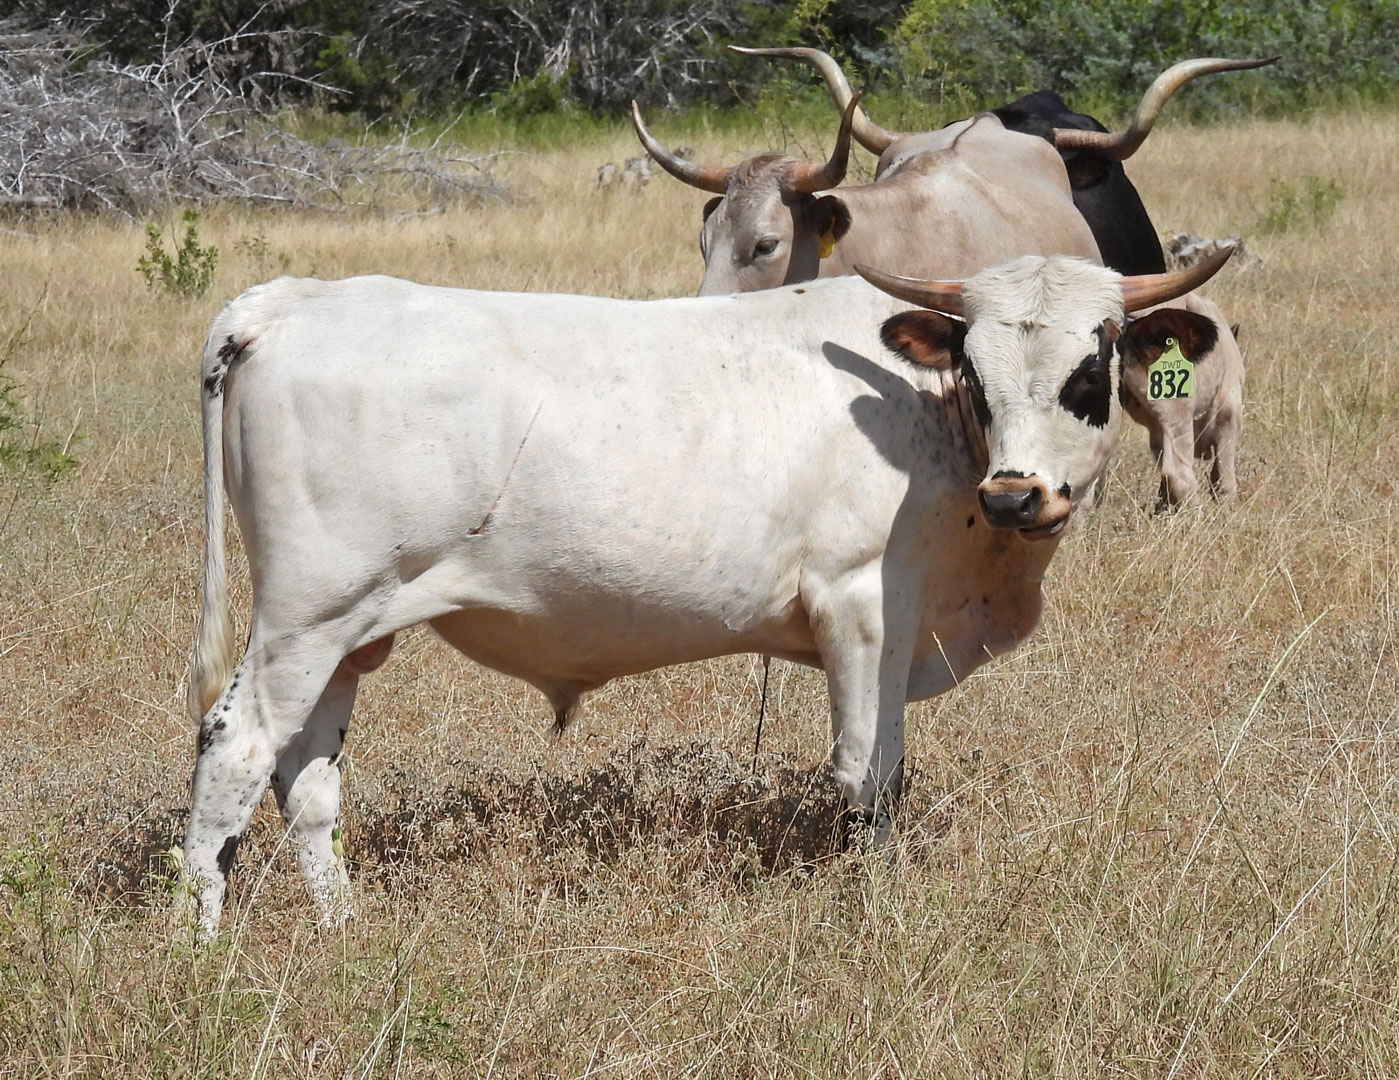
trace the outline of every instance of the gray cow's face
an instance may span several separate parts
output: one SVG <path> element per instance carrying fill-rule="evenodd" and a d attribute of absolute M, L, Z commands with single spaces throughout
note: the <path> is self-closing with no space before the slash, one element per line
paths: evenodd
<path fill-rule="evenodd" d="M 720 195 L 705 207 L 700 244 L 706 267 L 698 294 L 709 295 L 753 291 L 814 278 L 820 274 L 821 261 L 850 226 L 850 213 L 839 197 L 817 194 L 840 185 L 847 168 L 856 94 L 845 109 L 831 157 L 824 164 L 805 163 L 780 152 L 751 156 L 732 168 L 698 165 L 661 146 L 645 127 L 635 102 L 632 107 L 633 126 L 648 154 L 667 172 L 693 187 Z"/>
<path fill-rule="evenodd" d="M 710 201 L 705 208 L 699 243 L 706 267 L 698 295 L 711 295 L 753 291 L 811 279 L 820 275 L 822 251 L 843 236 L 850 222 L 843 200 L 831 195 L 791 194 L 786 179 L 794 160 L 784 156 L 767 155 L 745 161 L 735 170 L 725 195 Z"/>

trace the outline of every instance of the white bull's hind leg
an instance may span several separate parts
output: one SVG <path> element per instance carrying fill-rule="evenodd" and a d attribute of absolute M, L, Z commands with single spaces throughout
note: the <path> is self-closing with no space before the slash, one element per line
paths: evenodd
<path fill-rule="evenodd" d="M 300 733 L 321 699 L 340 659 L 340 649 L 316 642 L 265 641 L 255 630 L 250 639 L 248 651 L 229 683 L 201 722 L 192 791 L 190 816 L 183 847 L 184 872 L 197 902 L 200 934 L 207 938 L 216 935 L 230 870 L 239 843 L 277 763 Z"/>
<path fill-rule="evenodd" d="M 903 776 L 905 701 L 917 623 L 916 612 L 902 611 L 902 605 L 889 602 L 879 566 L 871 566 L 845 587 L 824 597 L 813 597 L 808 607 L 827 678 L 832 712 L 833 762 L 835 777 L 845 799 L 851 827 L 871 827 L 874 847 L 885 846 L 890 837 Z"/>
<path fill-rule="evenodd" d="M 330 680 L 305 725 L 280 754 L 271 777 L 271 785 L 322 927 L 338 926 L 349 914 L 348 878 L 338 840 L 341 777 L 340 758 L 360 676 L 343 662 Z"/>

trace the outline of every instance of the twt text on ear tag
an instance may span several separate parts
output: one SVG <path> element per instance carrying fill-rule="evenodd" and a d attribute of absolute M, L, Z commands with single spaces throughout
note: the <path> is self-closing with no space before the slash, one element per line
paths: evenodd
<path fill-rule="evenodd" d="M 1194 364 L 1184 356 L 1176 339 L 1166 338 L 1166 347 L 1157 360 L 1148 367 L 1148 401 L 1188 398 L 1192 393 Z"/>
<path fill-rule="evenodd" d="M 834 232 L 834 220 L 827 224 L 825 232 L 820 236 L 818 250 L 819 258 L 826 259 L 832 255 L 836 242 Z"/>

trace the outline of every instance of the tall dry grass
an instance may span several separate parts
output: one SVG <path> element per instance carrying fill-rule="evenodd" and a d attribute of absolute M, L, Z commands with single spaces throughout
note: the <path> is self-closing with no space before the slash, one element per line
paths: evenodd
<path fill-rule="evenodd" d="M 195 606 L 201 524 L 195 358 L 217 301 L 178 301 L 148 292 L 133 267 L 144 242 L 139 228 L 103 221 L 0 222 L 0 338 L 29 410 L 83 465 L 54 486 L 6 473 L 0 488 L 0 1076 L 1154 1076 L 1158 1077 L 1387 1076 L 1399 1072 L 1396 767 L 1399 365 L 1391 327 L 1399 265 L 1395 115 L 1350 114 L 1155 133 L 1130 166 L 1159 227 L 1246 235 L 1262 263 L 1228 268 L 1209 291 L 1243 327 L 1248 408 L 1238 504 L 1151 516 L 1154 478 L 1141 432 L 1124 440 L 1104 505 L 1066 540 L 1051 571 L 1044 625 L 1026 648 L 910 714 L 911 792 L 895 862 L 832 858 L 826 703 L 820 675 L 777 664 L 756 775 L 750 769 L 759 666 L 746 656 L 625 679 L 595 695 L 579 725 L 554 743 L 538 696 L 412 632 L 362 691 L 346 763 L 345 840 L 358 877 L 358 917 L 342 935 L 317 936 L 271 804 L 261 809 L 240 858 L 226 940 L 199 951 L 168 921 L 170 872 L 159 854 L 180 838 L 193 745 L 180 687 Z M 211 210 L 201 231 L 221 249 L 220 296 L 279 272 L 333 276 L 374 271 L 450 285 L 660 296 L 694 289 L 701 196 L 661 177 L 638 194 L 593 190 L 595 164 L 636 152 L 624 131 L 613 142 L 507 161 L 528 201 L 467 211 L 302 216 Z M 1263 212 L 1313 177 L 1342 185 L 1335 214 L 1257 235 Z M 699 157 L 732 159 L 745 149 L 686 133 Z M 828 133 L 785 133 L 816 156 Z"/>

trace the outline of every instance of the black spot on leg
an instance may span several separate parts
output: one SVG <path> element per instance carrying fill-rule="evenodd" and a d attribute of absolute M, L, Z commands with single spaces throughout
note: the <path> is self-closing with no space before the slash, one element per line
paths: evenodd
<path fill-rule="evenodd" d="M 226 838 L 217 856 L 217 866 L 220 872 L 226 879 L 232 866 L 241 836 L 236 834 Z"/>
<path fill-rule="evenodd" d="M 966 525 L 968 529 L 973 528 L 975 519 L 974 515 L 968 517 Z"/>
<path fill-rule="evenodd" d="M 201 754 L 207 751 L 217 735 L 226 729 L 226 721 L 219 719 L 211 723 L 202 724 L 198 735 L 197 750 Z M 226 705 L 224 711 L 228 711 Z"/>

